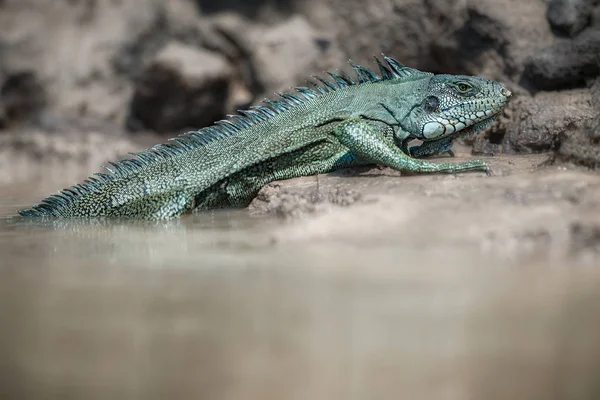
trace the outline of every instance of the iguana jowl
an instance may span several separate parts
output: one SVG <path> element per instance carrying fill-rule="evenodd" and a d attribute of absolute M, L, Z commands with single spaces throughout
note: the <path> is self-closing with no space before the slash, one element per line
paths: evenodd
<path fill-rule="evenodd" d="M 381 74 L 349 61 L 358 78 L 353 79 L 344 73 L 329 73 L 331 80 L 315 76 L 309 87 L 299 87 L 288 93 L 279 93 L 279 100 L 264 100 L 265 105 L 253 107 L 212 126 L 173 138 L 171 143 L 157 145 L 150 149 L 104 166 L 110 173 L 98 173 L 81 183 L 66 189 L 19 213 L 29 217 L 122 217 L 152 219 L 167 219 L 194 210 L 247 206 L 263 185 L 271 181 L 328 172 L 339 168 L 369 164 L 376 164 L 411 172 L 437 172 L 490 171 L 482 160 L 472 160 L 461 163 L 435 163 L 411 157 L 450 151 L 452 139 L 458 135 L 478 131 L 489 125 L 506 104 L 511 94 L 505 87 L 496 82 L 473 76 L 435 75 L 406 67 L 386 56 L 376 60 Z M 409 148 L 408 143 L 414 139 L 422 139 L 423 145 Z"/>

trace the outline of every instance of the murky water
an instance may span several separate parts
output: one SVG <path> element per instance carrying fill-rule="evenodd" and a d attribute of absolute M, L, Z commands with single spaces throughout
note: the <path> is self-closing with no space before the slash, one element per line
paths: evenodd
<path fill-rule="evenodd" d="M 99 398 L 316 399 L 416 398 L 439 399 L 585 399 L 599 396 L 594 379 L 600 369 L 600 329 L 599 274 L 594 269 L 528 264 L 506 266 L 502 262 L 458 249 L 417 250 L 401 245 L 315 241 L 279 243 L 270 235 L 288 221 L 250 216 L 243 211 L 209 213 L 164 223 L 46 221 L 34 224 L 12 216 L 16 209 L 39 199 L 40 188 L 5 188 L 0 204 L 0 398 Z"/>

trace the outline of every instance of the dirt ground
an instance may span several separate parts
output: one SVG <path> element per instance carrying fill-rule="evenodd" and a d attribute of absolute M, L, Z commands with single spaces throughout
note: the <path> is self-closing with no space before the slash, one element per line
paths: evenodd
<path fill-rule="evenodd" d="M 260 238 L 243 238 L 242 242 L 258 240 L 263 244 L 276 243 L 301 246 L 305 243 L 354 243 L 360 247 L 397 246 L 411 250 L 411 255 L 421 251 L 431 254 L 449 253 L 488 257 L 502 263 L 522 265 L 530 262 L 556 264 L 586 264 L 597 265 L 600 261 L 600 175 L 583 167 L 564 163 L 551 163 L 552 153 L 539 154 L 483 156 L 492 169 L 491 177 L 479 172 L 454 175 L 409 175 L 387 168 L 370 167 L 340 170 L 329 174 L 274 182 L 263 188 L 246 212 L 255 217 L 273 217 L 285 223 L 266 226 Z M 41 171 L 35 168 L 25 173 L 31 181 L 26 186 L 19 180 L 2 184 L 2 191 L 22 207 L 44 195 L 85 177 L 92 171 L 63 164 L 61 168 Z M 470 147 L 458 145 L 452 162 L 471 159 Z M 2 211 L 5 216 L 16 212 L 17 206 L 9 209 L 5 206 Z M 134 148 L 140 145 L 124 141 L 124 146 Z M 449 161 L 447 156 L 432 161 Z"/>
<path fill-rule="evenodd" d="M 264 188 L 249 208 L 253 213 L 271 213 L 296 220 L 273 235 L 273 240 L 280 242 L 343 242 L 400 245 L 428 252 L 454 248 L 484 254 L 510 262 L 546 261 L 551 263 L 575 259 L 597 264 L 600 254 L 600 176 L 580 167 L 547 165 L 548 155 L 536 155 L 512 156 L 504 155 L 486 158 L 494 172 L 490 178 L 481 173 L 458 175 L 406 176 L 389 169 L 374 169 L 342 171 L 325 176 L 300 178 L 271 184 Z M 464 149 L 457 154 L 456 161 L 472 158 Z"/>

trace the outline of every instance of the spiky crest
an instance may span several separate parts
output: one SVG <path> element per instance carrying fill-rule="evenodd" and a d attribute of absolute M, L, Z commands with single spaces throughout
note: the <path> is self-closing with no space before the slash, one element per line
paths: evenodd
<path fill-rule="evenodd" d="M 155 145 L 151 149 L 136 153 L 129 153 L 132 157 L 102 165 L 110 174 L 99 172 L 80 183 L 63 190 L 59 193 L 48 197 L 29 209 L 18 211 L 23 216 L 40 216 L 49 215 L 58 208 L 66 206 L 72 201 L 99 189 L 104 185 L 138 170 L 162 159 L 169 158 L 193 149 L 204 146 L 213 141 L 237 133 L 269 119 L 297 105 L 311 100 L 320 95 L 335 91 L 347 87 L 409 77 L 424 73 L 405 66 L 396 60 L 382 54 L 384 62 L 375 57 L 381 76 L 373 71 L 350 60 L 350 64 L 357 76 L 357 82 L 342 70 L 336 73 L 326 72 L 333 81 L 317 76 L 311 76 L 316 81 L 307 81 L 314 88 L 304 87 L 297 87 L 293 89 L 296 93 L 285 92 L 277 94 L 280 99 L 266 99 L 262 101 L 268 106 L 252 106 L 250 110 L 239 110 L 240 115 L 228 115 L 229 119 L 217 121 L 214 125 L 195 131 L 188 132 L 170 139 L 168 143 Z"/>

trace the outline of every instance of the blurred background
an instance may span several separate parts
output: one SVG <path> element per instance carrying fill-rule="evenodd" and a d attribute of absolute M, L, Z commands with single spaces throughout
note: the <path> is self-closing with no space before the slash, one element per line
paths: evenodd
<path fill-rule="evenodd" d="M 165 137 L 211 124 L 216 120 L 292 86 L 303 84 L 313 74 L 344 67 L 348 58 L 368 66 L 374 66 L 372 57 L 383 52 L 412 67 L 437 72 L 480 75 L 508 84 L 516 95 L 502 122 L 474 141 L 474 154 L 556 152 L 560 158 L 593 167 L 599 165 L 598 139 L 599 120 L 591 121 L 590 116 L 599 114 L 597 77 L 600 46 L 598 28 L 600 17 L 596 0 L 479 0 L 374 0 L 367 2 L 351 0 L 197 0 L 106 0 L 3 0 L 0 6 L 0 134 L 2 179 L 10 182 L 36 173 L 40 163 L 50 164 L 56 157 L 74 167 L 85 161 L 93 169 L 102 161 L 126 153 L 144 133 L 159 133 Z"/>
<path fill-rule="evenodd" d="M 0 399 L 334 399 L 396 398 L 434 399 L 599 399 L 600 391 L 600 127 L 600 3 L 595 0 L 0 0 Z M 142 149 L 187 130 L 198 129 L 324 71 L 347 67 L 348 58 L 370 67 L 382 52 L 409 66 L 433 72 L 478 75 L 505 83 L 515 95 L 498 122 L 475 138 L 459 144 L 459 158 L 485 156 L 497 176 L 402 177 L 390 170 L 364 169 L 278 183 L 267 188 L 247 210 L 209 213 L 158 224 L 48 221 L 33 225 L 14 217 L 16 210 L 97 171 L 101 163 Z"/>

